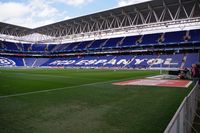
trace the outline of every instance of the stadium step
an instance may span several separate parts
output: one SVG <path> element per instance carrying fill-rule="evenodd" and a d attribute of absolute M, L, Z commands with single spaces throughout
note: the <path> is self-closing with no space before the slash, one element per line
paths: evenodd
<path fill-rule="evenodd" d="M 96 41 L 94 40 L 92 41 L 90 41 L 92 42 L 88 44 L 85 49 L 87 49 L 91 47 L 91 45 Z"/>
<path fill-rule="evenodd" d="M 124 37 L 117 43 L 117 47 L 120 47 L 123 43 L 123 42 L 126 37 Z"/>
<path fill-rule="evenodd" d="M 182 69 L 185 65 L 185 63 L 187 59 L 187 55 L 184 55 L 183 60 L 181 66 Z"/>
<path fill-rule="evenodd" d="M 25 62 L 25 60 L 26 59 L 22 58 L 24 66 L 26 67 L 27 66 Z"/>
<path fill-rule="evenodd" d="M 31 67 L 34 67 L 37 61 L 37 58 L 36 58 Z"/>
<path fill-rule="evenodd" d="M 100 48 L 102 48 L 106 45 L 109 40 L 110 39 L 105 40 L 100 46 Z"/>

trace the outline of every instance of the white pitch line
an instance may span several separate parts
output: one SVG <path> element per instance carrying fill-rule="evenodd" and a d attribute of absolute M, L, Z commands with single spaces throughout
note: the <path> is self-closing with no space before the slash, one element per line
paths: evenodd
<path fill-rule="evenodd" d="M 127 79 L 113 80 L 112 81 L 98 82 L 93 83 L 85 84 L 74 86 L 65 87 L 61 88 L 50 89 L 38 91 L 29 92 L 23 93 L 13 94 L 2 96 L 0 96 L 0 99 L 8 98 L 12 97 L 23 96 L 27 95 L 40 93 L 49 92 L 63 90 L 71 88 L 79 87 L 92 85 L 99 84 L 109 83 L 112 82 L 110 83 L 124 80 L 134 79 L 133 78 L 129 78 Z"/>
<path fill-rule="evenodd" d="M 23 93 L 14 94 L 2 96 L 0 96 L 0 99 L 12 97 L 21 96 L 27 95 L 40 93 L 47 92 L 55 91 L 62 90 L 70 88 L 79 87 L 88 85 L 92 85 L 90 84 L 82 84 L 84 85 L 72 86 L 60 88 L 50 89 L 38 91 L 29 92 Z"/>
<path fill-rule="evenodd" d="M 66 89 L 71 88 L 84 86 L 91 85 L 99 83 L 102 83 L 100 82 L 95 82 L 97 83 L 86 84 L 74 86 L 65 87 L 61 88 L 50 89 L 38 91 L 29 92 L 23 93 L 14 94 L 2 96 L 0 96 L 0 99 L 12 97 L 21 96 L 27 95 L 40 93 L 47 92 L 57 91 Z"/>
<path fill-rule="evenodd" d="M 68 76 L 63 75 L 63 76 L 52 75 L 48 74 L 42 74 L 28 73 L 8 73 L 12 75 L 8 76 L 10 75 L 5 75 L 8 77 L 15 77 L 23 75 L 31 75 L 35 77 L 47 77 L 47 79 L 52 78 L 57 78 L 70 79 L 74 79 Z M 78 77 L 78 79 L 92 79 L 90 78 L 85 78 L 87 77 L 82 78 Z M 13 75 L 15 76 L 10 76 Z"/>
<path fill-rule="evenodd" d="M 70 78 L 68 76 L 64 76 L 63 74 L 63 76 L 59 76 L 46 74 L 39 74 L 25 73 L 10 73 L 8 74 L 12 74 L 17 75 L 15 74 L 20 75 L 30 75 L 35 76 L 48 77 L 54 77 L 57 78 L 55 77 L 60 78 Z"/>
<path fill-rule="evenodd" d="M 188 88 L 192 82 L 191 80 L 185 87 Z"/>

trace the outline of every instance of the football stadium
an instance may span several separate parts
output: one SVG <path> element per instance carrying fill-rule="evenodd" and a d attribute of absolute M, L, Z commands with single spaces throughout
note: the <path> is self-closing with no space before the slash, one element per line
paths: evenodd
<path fill-rule="evenodd" d="M 200 110 L 198 106 L 199 96 L 199 85 L 198 81 L 199 77 L 200 49 L 200 0 L 153 0 L 151 1 L 120 7 L 69 19 L 35 28 L 29 28 L 3 22 L 0 22 L 0 133 L 196 133 L 200 132 Z"/>

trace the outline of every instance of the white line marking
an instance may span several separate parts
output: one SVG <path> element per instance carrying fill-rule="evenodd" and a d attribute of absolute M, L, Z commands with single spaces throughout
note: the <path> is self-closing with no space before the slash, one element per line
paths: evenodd
<path fill-rule="evenodd" d="M 185 87 L 188 88 L 192 82 L 191 80 Z"/>
<path fill-rule="evenodd" d="M 61 88 L 50 89 L 38 91 L 29 92 L 23 93 L 14 94 L 2 96 L 0 96 L 0 99 L 5 98 L 11 97 L 22 96 L 26 95 L 39 93 L 48 92 L 62 90 L 70 88 L 78 87 L 90 85 L 94 84 L 96 83 L 92 83 L 90 84 L 86 84 L 74 86 L 65 87 Z M 98 81 L 97 83 L 99 83 Z"/>
<path fill-rule="evenodd" d="M 52 77 L 65 78 L 70 78 L 68 76 L 64 76 L 63 74 L 63 76 L 59 76 L 46 74 L 40 74 L 26 73 L 10 73 L 8 74 L 21 75 L 30 75 L 35 76 L 48 77 Z"/>
<path fill-rule="evenodd" d="M 46 77 L 47 79 L 52 78 L 58 78 L 71 79 L 75 79 L 72 77 L 63 75 L 63 76 L 52 75 L 48 74 L 42 74 L 28 73 L 8 73 L 10 74 L 9 76 L 8 74 L 4 76 L 11 77 L 15 77 L 25 75 L 31 75 L 33 77 Z M 85 78 L 87 77 L 82 78 L 78 77 L 78 79 L 92 79 L 90 78 Z"/>
<path fill-rule="evenodd" d="M 23 96 L 27 95 L 40 93 L 49 92 L 63 90 L 71 88 L 73 88 L 85 86 L 93 85 L 98 84 L 102 84 L 115 82 L 125 80 L 133 79 L 134 78 L 130 78 L 126 79 L 114 80 L 109 81 L 99 82 L 92 83 L 79 85 L 76 86 L 72 86 L 60 88 L 50 89 L 38 91 L 29 92 L 23 93 L 13 94 L 2 96 L 0 96 L 0 100 L 1 99 L 12 97 Z M 137 78 L 139 78 L 138 76 Z"/>

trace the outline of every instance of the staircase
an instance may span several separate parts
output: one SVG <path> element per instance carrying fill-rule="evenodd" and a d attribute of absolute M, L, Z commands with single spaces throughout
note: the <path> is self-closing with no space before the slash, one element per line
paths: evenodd
<path fill-rule="evenodd" d="M 123 43 L 123 42 L 126 37 L 124 37 L 117 43 L 117 47 L 121 46 Z"/>
<path fill-rule="evenodd" d="M 74 46 L 73 50 L 74 52 L 77 48 L 77 47 L 82 43 L 80 42 L 75 45 L 77 46 Z"/>
<path fill-rule="evenodd" d="M 185 65 L 185 63 L 187 59 L 187 55 L 185 54 L 182 61 L 181 67 L 182 69 Z"/>
<path fill-rule="evenodd" d="M 22 51 L 21 47 L 16 43 L 15 44 L 16 46 L 19 51 Z"/>
<path fill-rule="evenodd" d="M 25 60 L 26 59 L 22 58 L 24 66 L 27 67 L 26 62 L 25 64 Z"/>
<path fill-rule="evenodd" d="M 191 38 L 190 34 L 189 36 L 189 31 L 186 31 L 186 33 L 183 39 L 184 39 L 185 42 L 188 42 Z"/>
<path fill-rule="evenodd" d="M 162 34 L 161 34 L 160 38 L 158 40 L 158 44 L 162 44 L 164 42 L 165 38 L 164 39 L 165 33 L 164 33 Z"/>
<path fill-rule="evenodd" d="M 141 44 L 143 39 L 143 35 L 134 43 L 137 45 Z"/>
<path fill-rule="evenodd" d="M 63 45 L 59 44 L 58 45 L 54 47 L 51 51 L 54 52 L 62 46 Z"/>
<path fill-rule="evenodd" d="M 91 45 L 97 40 L 93 40 L 92 42 L 87 45 L 85 49 L 89 49 L 87 48 L 91 47 Z"/>
<path fill-rule="evenodd" d="M 104 48 L 102 47 L 105 46 L 109 39 L 107 39 L 106 41 L 105 39 L 105 43 L 104 41 L 100 46 L 100 48 Z"/>
<path fill-rule="evenodd" d="M 31 67 L 34 67 L 38 59 L 36 58 Z"/>

